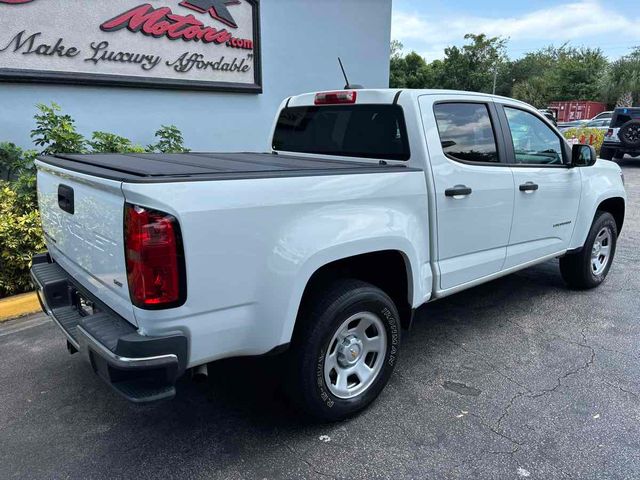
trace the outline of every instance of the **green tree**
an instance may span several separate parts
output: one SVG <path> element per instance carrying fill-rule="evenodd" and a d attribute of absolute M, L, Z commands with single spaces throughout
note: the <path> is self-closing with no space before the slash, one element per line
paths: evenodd
<path fill-rule="evenodd" d="M 163 125 L 154 135 L 160 140 L 157 143 L 147 146 L 147 151 L 151 152 L 168 153 L 176 153 L 189 152 L 190 150 L 185 147 L 182 132 L 174 125 L 167 126 Z"/>
<path fill-rule="evenodd" d="M 68 115 L 61 114 L 61 107 L 55 103 L 51 103 L 51 105 L 38 104 L 37 107 L 39 113 L 34 116 L 36 123 L 36 128 L 31 131 L 31 136 L 36 146 L 43 147 L 42 154 L 49 155 L 61 153 L 84 153 L 86 149 L 86 141 L 82 135 L 77 132 L 74 120 Z"/>
<path fill-rule="evenodd" d="M 545 108 L 553 98 L 550 94 L 550 90 L 548 87 L 547 79 L 542 76 L 537 77 L 533 77 L 527 80 L 523 80 L 517 83 L 513 86 L 511 95 L 514 98 L 524 101 L 538 108 Z"/>
<path fill-rule="evenodd" d="M 600 96 L 600 77 L 605 74 L 608 62 L 601 49 L 563 47 L 558 53 L 557 63 L 550 73 L 550 78 L 556 94 L 555 100 L 597 100 Z"/>
<path fill-rule="evenodd" d="M 391 45 L 390 74 L 390 88 L 412 88 L 416 89 L 425 88 L 431 88 L 433 81 L 433 76 L 430 68 L 425 59 L 415 52 L 403 55 L 402 51 L 403 45 L 397 41 L 393 41 Z"/>
<path fill-rule="evenodd" d="M 88 142 L 94 153 L 142 153 L 146 151 L 142 146 L 134 145 L 128 138 L 105 132 L 95 131 L 92 136 L 92 140 Z"/>
<path fill-rule="evenodd" d="M 0 178 L 3 180 L 12 180 L 18 171 L 19 172 L 24 166 L 23 150 L 14 144 L 9 142 L 0 142 Z"/>
<path fill-rule="evenodd" d="M 636 47 L 627 55 L 612 63 L 603 77 L 600 85 L 603 98 L 607 103 L 618 106 L 632 106 L 640 103 L 640 47 Z"/>
<path fill-rule="evenodd" d="M 463 37 L 469 42 L 461 47 L 454 46 L 445 48 L 445 57 L 437 71 L 435 83 L 441 88 L 490 93 L 493 92 L 494 78 L 497 86 L 499 78 L 503 72 L 507 60 L 506 51 L 507 39 L 496 37 L 488 37 L 484 34 L 468 34 Z"/>

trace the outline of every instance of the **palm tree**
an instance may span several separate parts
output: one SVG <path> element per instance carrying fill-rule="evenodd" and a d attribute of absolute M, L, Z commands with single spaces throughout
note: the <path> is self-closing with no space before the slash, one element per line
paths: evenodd
<path fill-rule="evenodd" d="M 605 97 L 609 103 L 615 103 L 617 107 L 629 107 L 640 102 L 640 47 L 636 47 L 631 53 L 612 63 L 607 74 L 603 77 L 602 90 Z"/>

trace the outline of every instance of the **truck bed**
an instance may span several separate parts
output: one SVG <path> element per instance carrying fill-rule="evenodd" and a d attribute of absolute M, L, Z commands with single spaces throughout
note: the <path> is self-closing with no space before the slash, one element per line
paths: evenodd
<path fill-rule="evenodd" d="M 189 153 L 167 154 L 130 154 L 62 154 L 51 156 L 42 156 L 38 159 L 47 164 L 85 174 L 130 183 L 151 183 L 281 177 L 347 174 L 380 173 L 382 171 L 403 171 L 416 170 L 403 165 L 393 165 L 382 162 L 378 164 L 370 162 L 333 160 L 320 157 L 297 156 L 268 153 Z"/>

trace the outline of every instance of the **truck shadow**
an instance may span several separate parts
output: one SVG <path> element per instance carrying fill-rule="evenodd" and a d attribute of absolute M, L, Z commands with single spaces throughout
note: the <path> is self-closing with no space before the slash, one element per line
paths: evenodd
<path fill-rule="evenodd" d="M 560 301 L 568 294 L 558 271 L 557 261 L 552 261 L 469 290 L 422 307 L 417 313 L 413 328 L 403 338 L 403 352 L 390 385 L 376 403 L 354 420 L 331 426 L 311 423 L 293 408 L 282 393 L 283 375 L 286 357 L 232 359 L 211 364 L 208 382 L 198 384 L 185 377 L 179 383 L 177 396 L 174 401 L 139 407 L 112 398 L 104 400 L 102 416 L 115 418 L 110 434 L 122 441 L 101 443 L 97 448 L 105 458 L 120 458 L 120 467 L 131 473 L 139 470 L 140 458 L 153 457 L 151 474 L 160 473 L 165 466 L 176 460 L 186 468 L 198 469 L 204 456 L 219 469 L 236 469 L 239 462 L 248 461 L 261 465 L 276 465 L 286 456 L 296 461 L 326 433 L 350 427 L 357 429 L 388 416 L 395 406 L 407 403 L 405 381 L 423 385 L 429 382 L 423 372 L 437 369 L 437 358 L 451 359 L 461 352 L 451 340 L 457 335 L 480 336 L 485 344 L 491 344 L 490 334 L 486 339 L 481 332 L 497 327 L 510 316 L 515 318 L 528 308 L 535 312 L 544 297 L 552 296 Z M 127 450 L 130 445 L 145 445 L 144 449 Z M 422 369 L 419 374 L 413 368 Z"/>
<path fill-rule="evenodd" d="M 525 312 L 539 303 L 539 296 L 566 294 L 566 288 L 560 276 L 557 259 L 479 286 L 421 307 L 416 313 L 412 329 L 404 334 L 401 361 L 396 370 L 402 370 L 404 365 L 425 360 L 426 343 L 442 342 L 437 347 L 440 355 L 446 354 L 448 347 L 453 355 L 455 345 L 449 345 L 446 339 L 449 335 L 467 328 L 490 328 L 511 312 Z M 202 399 L 212 415 L 226 417 L 230 415 L 246 417 L 255 425 L 270 426 L 299 424 L 306 421 L 288 402 L 282 388 L 287 356 L 232 359 L 210 364 L 208 381 L 202 385 L 195 385 L 186 378 L 179 387 L 180 393 L 176 403 L 184 402 L 189 397 L 195 395 Z"/>
<path fill-rule="evenodd" d="M 625 168 L 640 168 L 640 157 L 635 158 L 628 156 L 625 157 L 625 158 L 621 160 L 617 160 L 616 162 L 620 167 Z"/>

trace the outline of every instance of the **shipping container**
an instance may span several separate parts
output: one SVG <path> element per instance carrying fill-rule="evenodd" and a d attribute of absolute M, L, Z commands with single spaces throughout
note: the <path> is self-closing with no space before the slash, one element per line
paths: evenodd
<path fill-rule="evenodd" d="M 601 102 L 587 101 L 559 101 L 557 102 L 551 102 L 548 108 L 557 112 L 557 121 L 560 123 L 569 122 L 577 120 L 588 120 L 607 110 L 607 105 Z"/>

